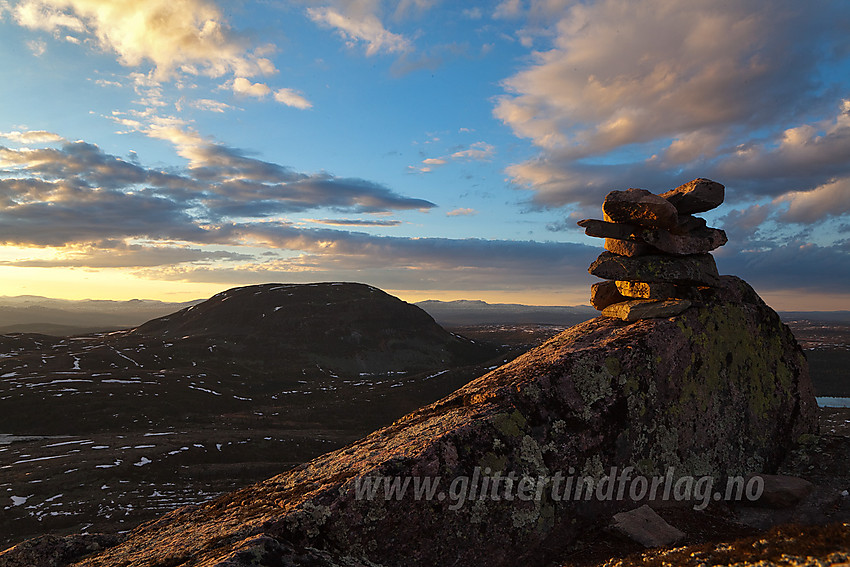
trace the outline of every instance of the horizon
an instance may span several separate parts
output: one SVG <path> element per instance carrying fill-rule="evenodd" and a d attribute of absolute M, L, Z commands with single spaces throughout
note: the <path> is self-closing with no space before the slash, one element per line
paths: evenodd
<path fill-rule="evenodd" d="M 452 302 L 466 301 L 471 302 L 483 302 L 489 305 L 519 305 L 527 307 L 555 308 L 559 307 L 582 308 L 593 309 L 589 302 L 570 304 L 552 304 L 530 303 L 506 300 L 502 301 L 489 301 L 478 298 L 466 297 L 439 299 L 429 296 L 424 296 L 420 299 L 402 296 L 405 294 L 396 293 L 392 290 L 381 290 L 411 304 L 429 301 Z M 175 304 L 193 302 L 202 302 L 217 294 L 234 288 L 224 288 L 204 297 L 197 297 L 176 301 L 137 297 L 132 297 L 124 299 L 118 299 L 86 297 L 74 298 L 24 294 L 20 295 L 0 295 L 0 299 L 16 299 L 24 297 L 30 297 L 39 299 L 82 302 L 87 301 L 110 301 L 119 302 L 142 301 L 156 301 Z M 764 297 L 762 297 L 771 308 L 778 312 L 816 312 L 833 313 L 850 311 L 848 308 L 828 309 L 784 308 L 773 304 Z M 366 285 L 373 285 L 366 282 L 343 282 L 319 281 L 299 283 L 293 285 L 307 285 L 319 283 L 360 283 Z M 288 282 L 264 282 L 265 285 L 277 284 L 286 285 Z M 450 294 L 445 297 L 454 297 Z M 261 284 L 247 284 L 251 285 L 263 285 Z"/>
<path fill-rule="evenodd" d="M 700 176 L 726 185 L 726 202 L 701 217 L 729 234 L 729 244 L 713 252 L 720 272 L 744 278 L 777 311 L 850 310 L 850 37 L 850 3 L 833 0 L 810 6 L 789 0 L 718 4 L 710 0 L 508 0 L 456 4 L 433 0 L 284 0 L 277 2 L 58 0 L 0 0 L 0 62 L 16 77 L 0 87 L 0 295 L 181 302 L 206 297 L 233 287 L 264 282 L 365 281 L 407 301 L 467 299 L 541 306 L 587 306 L 592 278 L 586 270 L 602 247 L 575 224 L 581 218 L 599 218 L 606 193 L 638 186 L 659 194 Z"/>

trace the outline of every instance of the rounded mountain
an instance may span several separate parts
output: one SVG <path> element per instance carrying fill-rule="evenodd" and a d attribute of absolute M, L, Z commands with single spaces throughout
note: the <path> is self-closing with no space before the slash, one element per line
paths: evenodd
<path fill-rule="evenodd" d="M 334 282 L 306 284 L 264 284 L 234 288 L 220 293 L 203 302 L 167 316 L 152 320 L 131 331 L 131 335 L 155 336 L 185 346 L 193 344 L 214 350 L 219 354 L 251 358 L 259 362 L 280 362 L 317 365 L 338 370 L 377 373 L 398 370 L 408 371 L 479 362 L 497 354 L 494 350 L 442 329 L 424 310 L 366 284 Z"/>

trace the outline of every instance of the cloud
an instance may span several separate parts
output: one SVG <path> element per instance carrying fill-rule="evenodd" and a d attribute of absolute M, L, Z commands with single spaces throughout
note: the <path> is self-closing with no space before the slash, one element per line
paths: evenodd
<path fill-rule="evenodd" d="M 231 110 L 235 107 L 222 102 L 209 99 L 200 99 L 189 102 L 189 105 L 197 109 L 207 111 L 219 113 L 223 113 L 227 110 Z"/>
<path fill-rule="evenodd" d="M 847 101 L 841 101 L 837 115 L 832 117 L 785 128 L 756 142 L 718 144 L 693 155 L 691 161 L 669 162 L 664 153 L 651 155 L 642 161 L 606 162 L 595 164 L 589 159 L 578 160 L 557 151 L 546 151 L 533 159 L 506 167 L 515 185 L 532 190 L 532 202 L 539 207 L 558 207 L 570 204 L 585 206 L 598 205 L 609 190 L 638 187 L 661 193 L 695 177 L 706 177 L 720 181 L 727 186 L 727 202 L 734 203 L 766 197 L 789 203 L 792 193 L 799 204 L 801 197 L 838 179 L 850 177 L 850 165 L 845 158 L 850 152 L 850 122 Z M 827 207 L 820 207 L 821 217 L 845 213 L 840 195 L 835 195 L 837 206 L 832 213 Z M 680 144 L 675 140 L 666 147 L 678 152 L 689 152 L 690 140 Z M 717 138 L 707 137 L 701 143 L 710 144 Z M 815 217 L 809 216 L 808 222 L 813 222 Z M 826 190 L 822 189 L 819 194 L 825 196 Z"/>
<path fill-rule="evenodd" d="M 62 180 L 66 187 L 85 187 L 116 188 L 152 180 L 142 168 L 119 158 L 102 153 L 97 146 L 83 142 L 67 142 L 60 148 L 25 148 L 18 150 L 11 149 L 0 146 L 0 168 L 6 169 L 5 173 L 32 175 L 39 179 Z"/>
<path fill-rule="evenodd" d="M 797 290 L 803 294 L 820 293 L 847 293 L 847 282 L 850 278 L 850 251 L 840 245 L 824 246 L 798 241 L 767 249 L 747 251 L 729 255 L 716 255 L 718 267 L 721 273 L 734 274 L 743 278 L 759 290 Z"/>
<path fill-rule="evenodd" d="M 129 244 L 122 242 L 101 241 L 90 245 L 65 247 L 57 249 L 58 257 L 49 259 L 23 259 L 7 261 L 0 261 L 0 266 L 56 268 L 56 267 L 106 268 L 141 268 L 190 263 L 195 264 L 206 264 L 223 261 L 239 261 L 243 262 L 252 258 L 250 255 L 224 251 L 210 251 L 186 246 Z"/>
<path fill-rule="evenodd" d="M 461 161 L 486 161 L 491 160 L 495 152 L 495 147 L 484 142 L 477 142 L 467 149 L 458 151 L 451 154 L 451 159 Z"/>
<path fill-rule="evenodd" d="M 144 271 L 140 274 L 150 278 L 197 282 L 244 283 L 276 280 L 297 281 L 337 281 L 361 278 L 367 269 L 370 283 L 387 289 L 476 290 L 511 290 L 519 287 L 563 291 L 569 287 L 563 282 L 570 282 L 581 295 L 593 280 L 585 269 L 599 253 L 599 249 L 581 244 L 472 239 L 377 237 L 364 234 L 338 231 L 301 231 L 286 229 L 291 234 L 279 236 L 279 247 L 297 246 L 306 252 L 296 257 L 224 268 L 181 266 Z"/>
<path fill-rule="evenodd" d="M 493 17 L 499 19 L 511 19 L 518 18 L 522 13 L 523 8 L 521 0 L 502 0 L 496 7 L 493 13 Z"/>
<path fill-rule="evenodd" d="M 373 227 L 391 227 L 400 225 L 402 221 L 396 220 L 346 219 L 304 219 L 308 222 L 332 226 L 350 226 Z"/>
<path fill-rule="evenodd" d="M 788 210 L 779 217 L 787 222 L 808 223 L 815 223 L 828 217 L 844 215 L 850 213 L 850 177 L 845 177 L 832 181 L 808 191 L 794 191 L 776 198 L 775 203 L 788 203 Z"/>
<path fill-rule="evenodd" d="M 839 67 L 850 46 L 838 23 L 849 21 L 847 10 L 835 3 L 821 3 L 811 9 L 789 0 L 776 1 L 768 11 L 756 0 L 720 4 L 706 0 L 600 0 L 595 2 L 569 3 L 548 0 L 531 2 L 529 18 L 549 14 L 552 46 L 533 53 L 531 63 L 502 83 L 506 93 L 495 100 L 494 115 L 539 148 L 538 156 L 506 168 L 516 186 L 530 190 L 533 204 L 542 207 L 598 204 L 608 191 L 634 186 L 663 191 L 696 177 L 710 177 L 726 184 L 731 203 L 808 191 L 850 175 L 849 102 L 834 97 L 847 91 Z M 549 3 L 561 10 L 556 18 Z"/>
<path fill-rule="evenodd" d="M 477 214 L 477 210 L 470 208 L 458 208 L 453 210 L 446 213 L 446 216 L 472 216 Z"/>
<path fill-rule="evenodd" d="M 770 190 L 765 190 L 762 194 L 775 195 L 795 188 L 812 189 L 837 176 L 850 173 L 850 165 L 846 159 L 850 152 L 850 98 L 839 102 L 834 116 L 821 120 L 787 126 L 766 141 L 739 144 L 720 160 L 717 167 L 718 174 L 734 178 L 760 181 L 768 179 L 778 180 L 781 184 L 771 184 Z"/>
<path fill-rule="evenodd" d="M 441 2 L 443 0 L 398 0 L 396 3 L 396 8 L 393 15 L 395 19 L 402 19 L 412 12 L 417 15 L 421 14 L 429 10 Z"/>
<path fill-rule="evenodd" d="M 300 109 L 307 109 L 312 108 L 312 103 L 296 91 L 288 88 L 282 88 L 273 92 L 269 86 L 263 83 L 254 83 L 242 77 L 239 77 L 233 80 L 232 87 L 234 92 L 238 94 L 262 99 L 273 93 L 273 98 L 278 102 L 288 106 Z"/>
<path fill-rule="evenodd" d="M 86 35 L 104 51 L 115 53 L 124 66 L 137 67 L 148 61 L 152 64 L 158 79 L 170 78 L 179 73 L 217 77 L 230 73 L 243 77 L 273 74 L 276 70 L 273 63 L 265 56 L 272 50 L 268 45 L 249 51 L 246 40 L 232 31 L 215 4 L 205 0 L 147 0 L 143 2 L 117 2 L 110 0 L 18 0 L 13 6 L 14 18 L 19 25 L 32 29 L 48 31 L 59 37 L 69 32 Z"/>
<path fill-rule="evenodd" d="M 353 48 L 360 42 L 366 43 L 366 56 L 373 56 L 380 53 L 402 53 L 412 50 L 412 42 L 403 36 L 388 31 L 375 13 L 350 7 L 347 13 L 333 7 L 324 7 L 320 8 L 307 8 L 308 18 L 319 24 L 336 29 L 338 34 L 346 41 L 348 47 Z"/>
<path fill-rule="evenodd" d="M 720 226 L 726 231 L 730 246 L 736 247 L 737 249 L 748 248 L 759 239 L 757 235 L 760 228 L 776 210 L 773 206 L 756 204 L 743 209 L 732 210 L 719 219 Z"/>
<path fill-rule="evenodd" d="M 113 0 L 18 0 L 8 7 L 16 23 L 25 28 L 49 32 L 58 40 L 79 44 L 81 35 L 88 46 L 96 46 L 103 52 L 115 54 L 122 65 L 142 70 L 130 72 L 129 79 L 140 98 L 134 102 L 146 108 L 149 115 L 170 104 L 160 85 L 167 80 L 174 80 L 180 88 L 188 86 L 186 76 L 205 76 L 216 78 L 232 75 L 232 79 L 223 83 L 236 94 L 263 99 L 271 97 L 278 102 L 299 109 L 311 108 L 312 104 L 304 95 L 291 88 L 273 88 L 264 82 L 250 81 L 251 77 L 272 75 L 279 72 L 269 57 L 277 50 L 272 44 L 252 46 L 249 38 L 233 31 L 214 1 L 208 0 L 147 0 L 143 2 L 117 2 Z M 189 106 L 221 113 L 232 106 L 203 99 Z M 27 42 L 31 51 L 39 57 L 45 53 L 47 44 L 41 39 Z M 99 85 L 123 86 L 119 82 L 98 80 Z M 183 103 L 181 99 L 175 103 L 179 110 Z"/>
<path fill-rule="evenodd" d="M 95 190 L 71 186 L 64 183 L 47 184 L 50 190 L 39 191 L 36 182 L 2 180 L 0 184 L 0 192 L 6 202 L 0 214 L 0 242 L 13 245 L 62 246 L 71 243 L 95 242 L 106 238 L 145 237 L 157 239 L 192 241 L 203 241 L 207 236 L 206 231 L 199 227 L 184 205 L 148 192 L 126 193 L 115 190 Z M 31 190 L 29 194 L 23 192 L 24 187 Z M 31 198 L 40 193 L 41 199 Z"/>
<path fill-rule="evenodd" d="M 416 168 L 412 166 L 410 169 L 426 173 L 431 171 L 436 166 L 441 166 L 453 162 L 486 161 L 491 160 L 495 153 L 495 147 L 485 142 L 476 142 L 467 148 L 457 150 L 450 154 L 435 158 L 426 158 L 421 162 L 425 167 Z"/>
<path fill-rule="evenodd" d="M 47 45 L 45 41 L 39 40 L 32 40 L 27 42 L 28 49 L 32 52 L 34 56 L 39 57 L 43 56 L 47 50 Z"/>
<path fill-rule="evenodd" d="M 274 96 L 276 101 L 288 106 L 300 109 L 308 109 L 313 107 L 312 103 L 296 91 L 288 88 L 282 88 L 275 91 Z"/>
<path fill-rule="evenodd" d="M 193 178 L 208 184 L 209 188 L 204 197 L 208 212 L 217 216 L 270 216 L 286 212 L 306 211 L 313 208 L 324 207 L 360 212 L 382 212 L 390 210 L 429 209 L 436 205 L 426 200 L 400 196 L 380 184 L 358 178 L 340 178 L 323 172 L 310 174 L 295 172 L 289 168 L 247 156 L 243 151 L 210 142 L 196 133 L 171 126 L 148 129 L 149 135 L 169 141 L 175 145 L 180 155 L 189 160 L 188 171 Z"/>
<path fill-rule="evenodd" d="M 554 49 L 536 55 L 535 64 L 503 82 L 510 94 L 499 98 L 495 114 L 518 133 L 546 149 L 565 149 L 578 158 L 628 145 L 724 125 L 762 125 L 773 118 L 772 112 L 779 108 L 796 114 L 799 93 L 815 88 L 810 62 L 817 47 L 816 38 L 798 33 L 813 22 L 815 10 L 802 10 L 789 1 L 780 1 L 768 12 L 760 2 L 740 2 L 721 6 L 709 0 L 684 1 L 646 0 L 637 3 L 623 0 L 601 0 L 592 4 L 575 4 L 560 22 Z M 779 31 L 793 34 L 804 43 L 788 43 Z"/>
<path fill-rule="evenodd" d="M 0 138 L 4 138 L 8 140 L 22 144 L 37 144 L 59 142 L 63 142 L 66 140 L 61 136 L 54 133 L 42 130 L 37 130 L 33 131 L 20 131 L 0 132 Z"/>
<path fill-rule="evenodd" d="M 439 44 L 431 46 L 420 52 L 416 52 L 411 49 L 402 53 L 392 65 L 390 71 L 393 76 L 398 77 L 424 69 L 433 71 L 444 65 L 446 61 L 462 57 L 471 58 L 472 56 L 470 45 L 466 42 L 453 42 L 449 43 Z"/>
<path fill-rule="evenodd" d="M 243 77 L 236 77 L 233 82 L 233 91 L 237 94 L 262 98 L 268 95 L 272 92 L 270 87 L 263 83 L 254 83 Z"/>
<path fill-rule="evenodd" d="M 537 158 L 518 164 L 510 165 L 505 169 L 516 185 L 531 190 L 533 204 L 540 207 L 559 207 L 570 204 L 588 207 L 600 208 L 606 194 L 615 189 L 620 190 L 631 187 L 643 188 L 657 193 L 671 189 L 696 177 L 711 177 L 710 173 L 704 171 L 691 177 L 689 171 L 669 171 L 662 168 L 657 164 L 644 162 L 613 164 L 591 164 L 569 160 L 559 160 L 556 156 L 542 155 Z"/>
<path fill-rule="evenodd" d="M 467 8 L 462 11 L 463 16 L 472 20 L 478 20 L 483 17 L 483 13 L 480 7 L 474 7 L 472 8 Z"/>
<path fill-rule="evenodd" d="M 30 148 L 14 149 L 0 146 L 0 242 L 24 245 L 55 246 L 108 239 L 141 238 L 190 242 L 243 244 L 243 239 L 255 239 L 257 228 L 246 229 L 254 221 L 289 213 L 320 209 L 365 213 L 379 213 L 393 210 L 428 209 L 436 205 L 425 200 L 402 196 L 379 184 L 363 179 L 337 177 L 326 173 L 302 174 L 283 166 L 249 157 L 239 150 L 211 142 L 192 132 L 165 126 L 157 135 L 172 142 L 189 162 L 184 170 L 158 170 L 105 153 L 95 145 L 84 142 L 67 142 L 59 148 Z"/>
<path fill-rule="evenodd" d="M 78 32 L 85 32 L 85 25 L 78 17 L 65 13 L 50 3 L 37 1 L 17 2 L 14 8 L 14 16 L 17 23 L 25 27 L 52 32 L 56 32 L 62 29 Z"/>

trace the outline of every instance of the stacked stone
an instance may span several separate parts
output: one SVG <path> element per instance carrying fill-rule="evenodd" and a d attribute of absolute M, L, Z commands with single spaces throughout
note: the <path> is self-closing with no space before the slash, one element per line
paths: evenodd
<path fill-rule="evenodd" d="M 728 242 L 724 230 L 708 227 L 705 220 L 692 215 L 714 209 L 724 201 L 724 186 L 707 179 L 699 178 L 660 195 L 641 189 L 613 191 L 607 195 L 603 204 L 604 220 L 589 219 L 578 221 L 588 235 L 605 239 L 605 250 L 589 268 L 591 274 L 609 281 L 594 284 L 591 289 L 591 304 L 606 316 L 617 317 L 630 322 L 646 318 L 676 316 L 686 309 L 707 289 L 718 286 L 720 282 L 715 262 L 710 252 Z"/>

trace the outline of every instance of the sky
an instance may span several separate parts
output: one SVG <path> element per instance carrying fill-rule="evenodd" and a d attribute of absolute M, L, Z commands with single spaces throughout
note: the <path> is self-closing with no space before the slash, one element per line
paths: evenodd
<path fill-rule="evenodd" d="M 584 0 L 522 0 L 451 2 L 447 0 L 0 0 L 0 295 L 38 295 L 66 298 L 186 300 L 207 297 L 229 287 L 267 282 L 357 281 L 375 285 L 408 301 L 465 299 L 545 305 L 587 304 L 592 278 L 586 268 L 602 250 L 600 240 L 586 237 L 575 221 L 601 217 L 601 204 L 608 191 L 637 187 L 660 193 L 701 176 L 726 185 L 726 202 L 703 216 L 729 235 L 729 243 L 714 253 L 720 272 L 744 277 L 776 310 L 850 310 L 850 4 L 844 0 Z"/>

